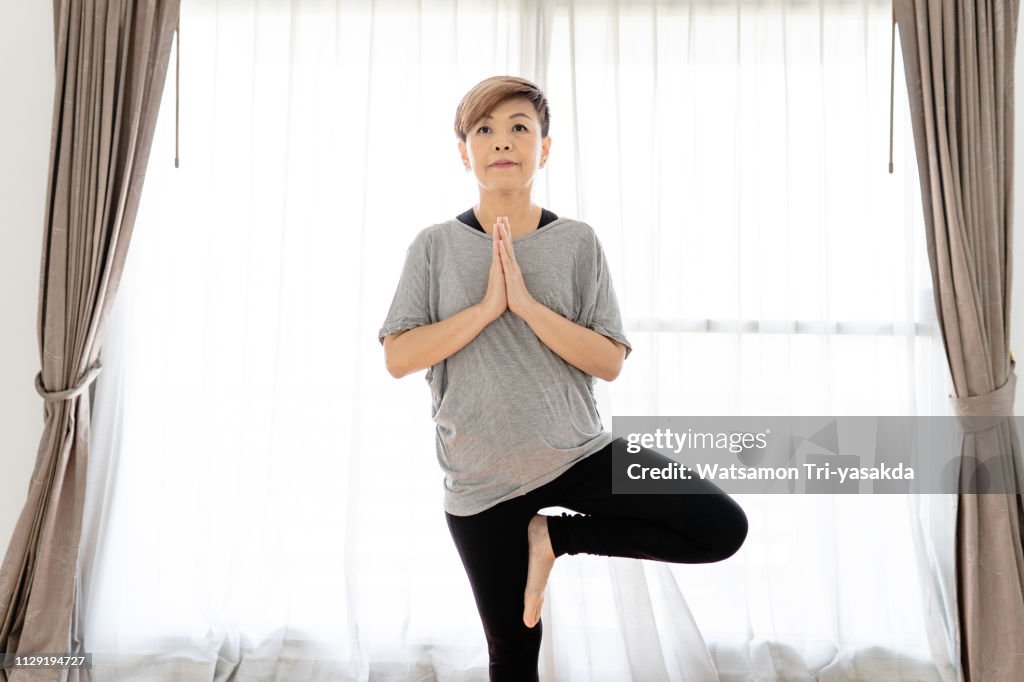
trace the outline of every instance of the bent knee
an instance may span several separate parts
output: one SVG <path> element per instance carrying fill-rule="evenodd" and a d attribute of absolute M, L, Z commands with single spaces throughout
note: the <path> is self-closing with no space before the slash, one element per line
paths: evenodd
<path fill-rule="evenodd" d="M 734 555 L 743 545 L 747 536 L 749 528 L 748 518 L 743 510 L 735 501 L 730 498 L 728 507 L 731 509 L 727 515 L 728 521 L 722 524 L 722 528 L 719 547 L 721 552 L 720 560 L 726 559 Z"/>

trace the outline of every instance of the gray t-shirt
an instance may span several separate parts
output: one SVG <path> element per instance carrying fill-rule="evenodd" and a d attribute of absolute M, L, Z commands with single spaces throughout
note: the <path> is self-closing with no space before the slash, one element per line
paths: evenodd
<path fill-rule="evenodd" d="M 473 515 L 548 483 L 577 462 L 605 447 L 613 438 L 604 428 L 594 400 L 594 378 L 565 361 L 543 344 L 524 320 L 508 309 L 463 348 L 428 369 L 425 376 L 432 393 L 432 417 L 435 422 L 437 458 L 444 473 L 444 509 L 453 516 Z M 526 286 L 533 298 L 567 319 L 627 345 L 627 358 L 633 349 L 622 331 L 621 318 L 605 255 L 595 231 L 582 221 L 561 217 L 513 241 L 515 252 Z M 381 345 L 385 336 L 406 329 L 437 323 L 481 301 L 486 293 L 493 237 L 455 219 L 421 229 L 408 248 L 397 290 L 378 336 Z"/>

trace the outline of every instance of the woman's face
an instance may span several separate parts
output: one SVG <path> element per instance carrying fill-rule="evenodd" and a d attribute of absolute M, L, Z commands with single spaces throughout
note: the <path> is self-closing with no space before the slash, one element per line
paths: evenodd
<path fill-rule="evenodd" d="M 502 102 L 486 117 L 474 123 L 469 129 L 466 142 L 458 142 L 464 164 L 469 164 L 482 187 L 495 190 L 514 189 L 529 185 L 541 162 L 546 159 L 551 142 L 550 136 L 542 139 L 539 118 L 531 100 L 524 98 L 512 98 Z M 500 161 L 511 161 L 513 165 L 495 165 Z"/>

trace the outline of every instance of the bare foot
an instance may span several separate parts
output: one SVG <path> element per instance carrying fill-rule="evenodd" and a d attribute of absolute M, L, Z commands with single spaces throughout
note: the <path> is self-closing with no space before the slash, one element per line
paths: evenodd
<path fill-rule="evenodd" d="M 529 558 L 527 582 L 524 597 L 524 609 L 523 620 L 527 627 L 533 628 L 540 619 L 544 593 L 550 572 L 556 559 L 550 541 L 547 524 L 547 516 L 535 514 L 528 524 Z"/>

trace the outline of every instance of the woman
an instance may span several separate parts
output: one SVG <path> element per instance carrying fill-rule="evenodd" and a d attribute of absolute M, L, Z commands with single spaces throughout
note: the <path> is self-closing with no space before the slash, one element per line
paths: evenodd
<path fill-rule="evenodd" d="M 533 83 L 517 77 L 491 77 L 473 87 L 457 108 L 455 126 L 462 161 L 479 184 L 479 203 L 456 218 L 425 228 L 412 241 L 389 313 L 379 332 L 389 372 L 397 378 L 425 368 L 432 395 L 438 460 L 444 473 L 444 506 L 447 523 L 468 575 L 488 643 L 490 680 L 537 680 L 543 592 L 557 556 L 584 553 L 686 563 L 715 562 L 733 555 L 745 540 L 748 521 L 739 506 L 711 483 L 698 480 L 678 481 L 678 494 L 612 495 L 611 470 L 624 452 L 603 427 L 593 394 L 594 376 L 612 382 L 633 348 L 624 334 L 607 260 L 594 230 L 584 222 L 558 216 L 531 201 L 532 181 L 550 157 L 549 114 L 546 97 Z M 673 460 L 646 448 L 628 461 L 662 467 Z M 581 514 L 541 515 L 537 511 L 556 505 Z"/>

